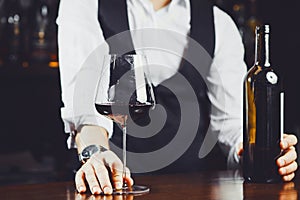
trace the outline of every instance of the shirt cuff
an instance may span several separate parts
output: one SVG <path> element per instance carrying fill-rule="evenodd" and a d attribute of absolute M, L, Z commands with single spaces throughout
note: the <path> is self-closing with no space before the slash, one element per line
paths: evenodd
<path fill-rule="evenodd" d="M 107 132 L 110 139 L 113 133 L 113 121 L 97 113 L 93 114 L 82 115 L 78 116 L 74 116 L 69 110 L 65 108 L 61 108 L 61 115 L 64 125 L 64 129 L 66 133 L 70 134 L 70 135 L 67 141 L 68 146 L 69 150 L 71 148 L 76 148 L 76 146 L 74 140 L 77 131 L 81 126 L 86 125 L 93 125 L 103 127 Z"/>
<path fill-rule="evenodd" d="M 238 152 L 239 144 L 243 142 L 242 139 L 242 137 L 239 137 L 236 141 L 235 145 L 233 145 L 230 149 L 229 154 L 228 152 L 227 164 L 227 168 L 230 169 L 239 169 L 241 166 L 241 157 L 237 154 Z"/>

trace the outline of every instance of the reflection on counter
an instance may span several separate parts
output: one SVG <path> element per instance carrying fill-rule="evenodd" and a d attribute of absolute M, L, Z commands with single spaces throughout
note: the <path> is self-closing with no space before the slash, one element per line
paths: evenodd
<path fill-rule="evenodd" d="M 234 171 L 229 171 L 223 172 L 217 176 L 220 178 L 216 179 L 219 184 L 215 184 L 209 189 L 213 195 L 216 199 L 221 200 L 229 200 L 233 199 L 240 200 L 246 199 L 244 200 L 254 199 L 258 196 L 262 198 L 259 199 L 286 200 L 298 200 L 298 193 L 295 182 L 280 183 L 274 184 L 245 183 L 242 177 L 242 172 L 238 170 Z M 276 191 L 272 195 L 265 190 Z M 207 186 L 208 187 L 212 186 L 209 183 Z"/>
<path fill-rule="evenodd" d="M 27 68 L 33 63 L 40 63 L 47 64 L 51 67 L 58 67 L 57 50 L 56 26 L 55 22 L 57 14 L 58 0 L 40 0 L 36 1 L 30 0 L 0 0 L 0 67 L 22 67 Z"/>
<path fill-rule="evenodd" d="M 86 194 L 82 194 L 76 193 L 74 199 L 69 199 L 72 200 L 133 200 L 134 198 L 134 196 L 132 195 L 96 195 Z"/>
<path fill-rule="evenodd" d="M 298 198 L 298 193 L 295 187 L 295 183 L 293 182 L 286 182 L 288 183 L 276 184 L 248 184 L 248 183 L 243 185 L 243 189 L 244 199 L 253 199 L 258 196 L 260 196 L 262 200 L 263 199 L 267 199 L 290 200 L 297 200 Z M 278 193 L 274 193 L 273 196 L 269 196 L 271 195 L 265 191 L 271 189 L 271 187 L 273 191 L 275 188 L 277 192 L 278 190 Z M 254 193 L 255 190 L 255 195 Z"/>

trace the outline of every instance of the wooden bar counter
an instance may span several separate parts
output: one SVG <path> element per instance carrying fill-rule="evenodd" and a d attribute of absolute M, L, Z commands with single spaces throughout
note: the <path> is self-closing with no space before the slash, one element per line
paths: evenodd
<path fill-rule="evenodd" d="M 228 200 L 253 199 L 258 200 L 262 199 L 283 200 L 294 200 L 298 199 L 298 191 L 300 191 L 299 182 L 296 178 L 295 181 L 286 183 L 266 184 L 254 184 L 244 183 L 243 179 L 238 171 L 206 171 L 199 173 L 176 174 L 168 175 L 159 175 L 137 176 L 135 178 L 135 183 L 149 186 L 151 189 L 149 193 L 141 196 L 120 196 L 122 195 L 111 196 L 91 195 L 89 192 L 85 194 L 80 194 L 76 192 L 73 182 L 61 182 L 41 184 L 6 186 L 0 187 L 0 199 L 3 200 L 126 200 L 152 200 L 156 199 L 177 200 L 199 200 L 197 199 Z"/>

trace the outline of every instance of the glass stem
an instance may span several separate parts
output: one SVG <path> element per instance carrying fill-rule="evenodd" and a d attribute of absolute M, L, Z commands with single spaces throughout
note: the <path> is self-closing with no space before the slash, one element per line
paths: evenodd
<path fill-rule="evenodd" d="M 122 128 L 123 134 L 123 173 L 122 171 L 123 175 L 123 186 L 125 187 L 127 186 L 125 181 L 124 180 L 126 176 L 126 169 L 127 161 L 126 154 L 127 146 L 126 148 L 127 131 L 126 116 L 123 116 L 123 124 Z"/>

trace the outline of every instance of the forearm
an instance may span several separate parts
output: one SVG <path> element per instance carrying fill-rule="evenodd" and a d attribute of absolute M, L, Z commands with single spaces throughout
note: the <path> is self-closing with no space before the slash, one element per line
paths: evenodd
<path fill-rule="evenodd" d="M 99 56 L 95 49 L 105 41 L 101 31 L 98 20 L 98 0 L 92 0 L 87 2 L 79 0 L 64 0 L 60 2 L 57 21 L 58 29 L 58 37 L 60 72 L 62 99 L 64 106 L 61 110 L 61 114 L 65 127 L 65 133 L 75 132 L 79 132 L 77 145 L 80 151 L 82 146 L 86 146 L 82 143 L 90 143 L 90 140 L 84 141 L 86 137 L 93 138 L 96 134 L 94 141 L 104 141 L 101 135 L 92 133 L 93 136 L 86 132 L 93 132 L 94 129 L 86 131 L 86 127 L 82 130 L 78 130 L 82 124 L 97 125 L 101 126 L 111 134 L 112 134 L 112 122 L 103 116 L 101 116 L 94 110 L 94 88 L 96 87 L 97 73 L 86 66 L 99 66 L 95 55 Z M 99 131 L 95 131 L 100 133 L 106 131 L 103 130 Z M 87 38 L 86 40 L 82 40 L 82 38 Z"/>
<path fill-rule="evenodd" d="M 80 169 L 76 172 L 75 181 L 77 190 L 81 193 L 87 191 L 87 187 L 88 185 L 92 194 L 100 194 L 102 191 L 105 194 L 112 194 L 112 189 L 115 188 L 119 190 L 121 189 L 124 181 L 130 188 L 133 184 L 133 180 L 130 176 L 130 172 L 127 168 L 126 176 L 124 178 L 123 170 L 123 166 L 122 162 L 114 152 L 110 151 L 101 151 L 93 154 L 89 159 L 85 160 Z M 107 131 L 103 127 L 99 126 L 91 125 L 85 125 L 81 128 L 80 128 L 76 136 L 75 140 L 77 147 L 78 152 L 81 153 L 84 148 L 90 145 L 100 145 L 108 149 L 108 139 L 109 139 Z"/>
<path fill-rule="evenodd" d="M 103 128 L 99 126 L 91 125 L 84 125 L 77 134 L 75 138 L 75 142 L 76 142 L 78 152 L 82 152 L 82 150 L 86 147 L 90 145 L 100 145 L 106 148 L 109 148 L 109 142 L 108 135 L 107 131 Z"/>

